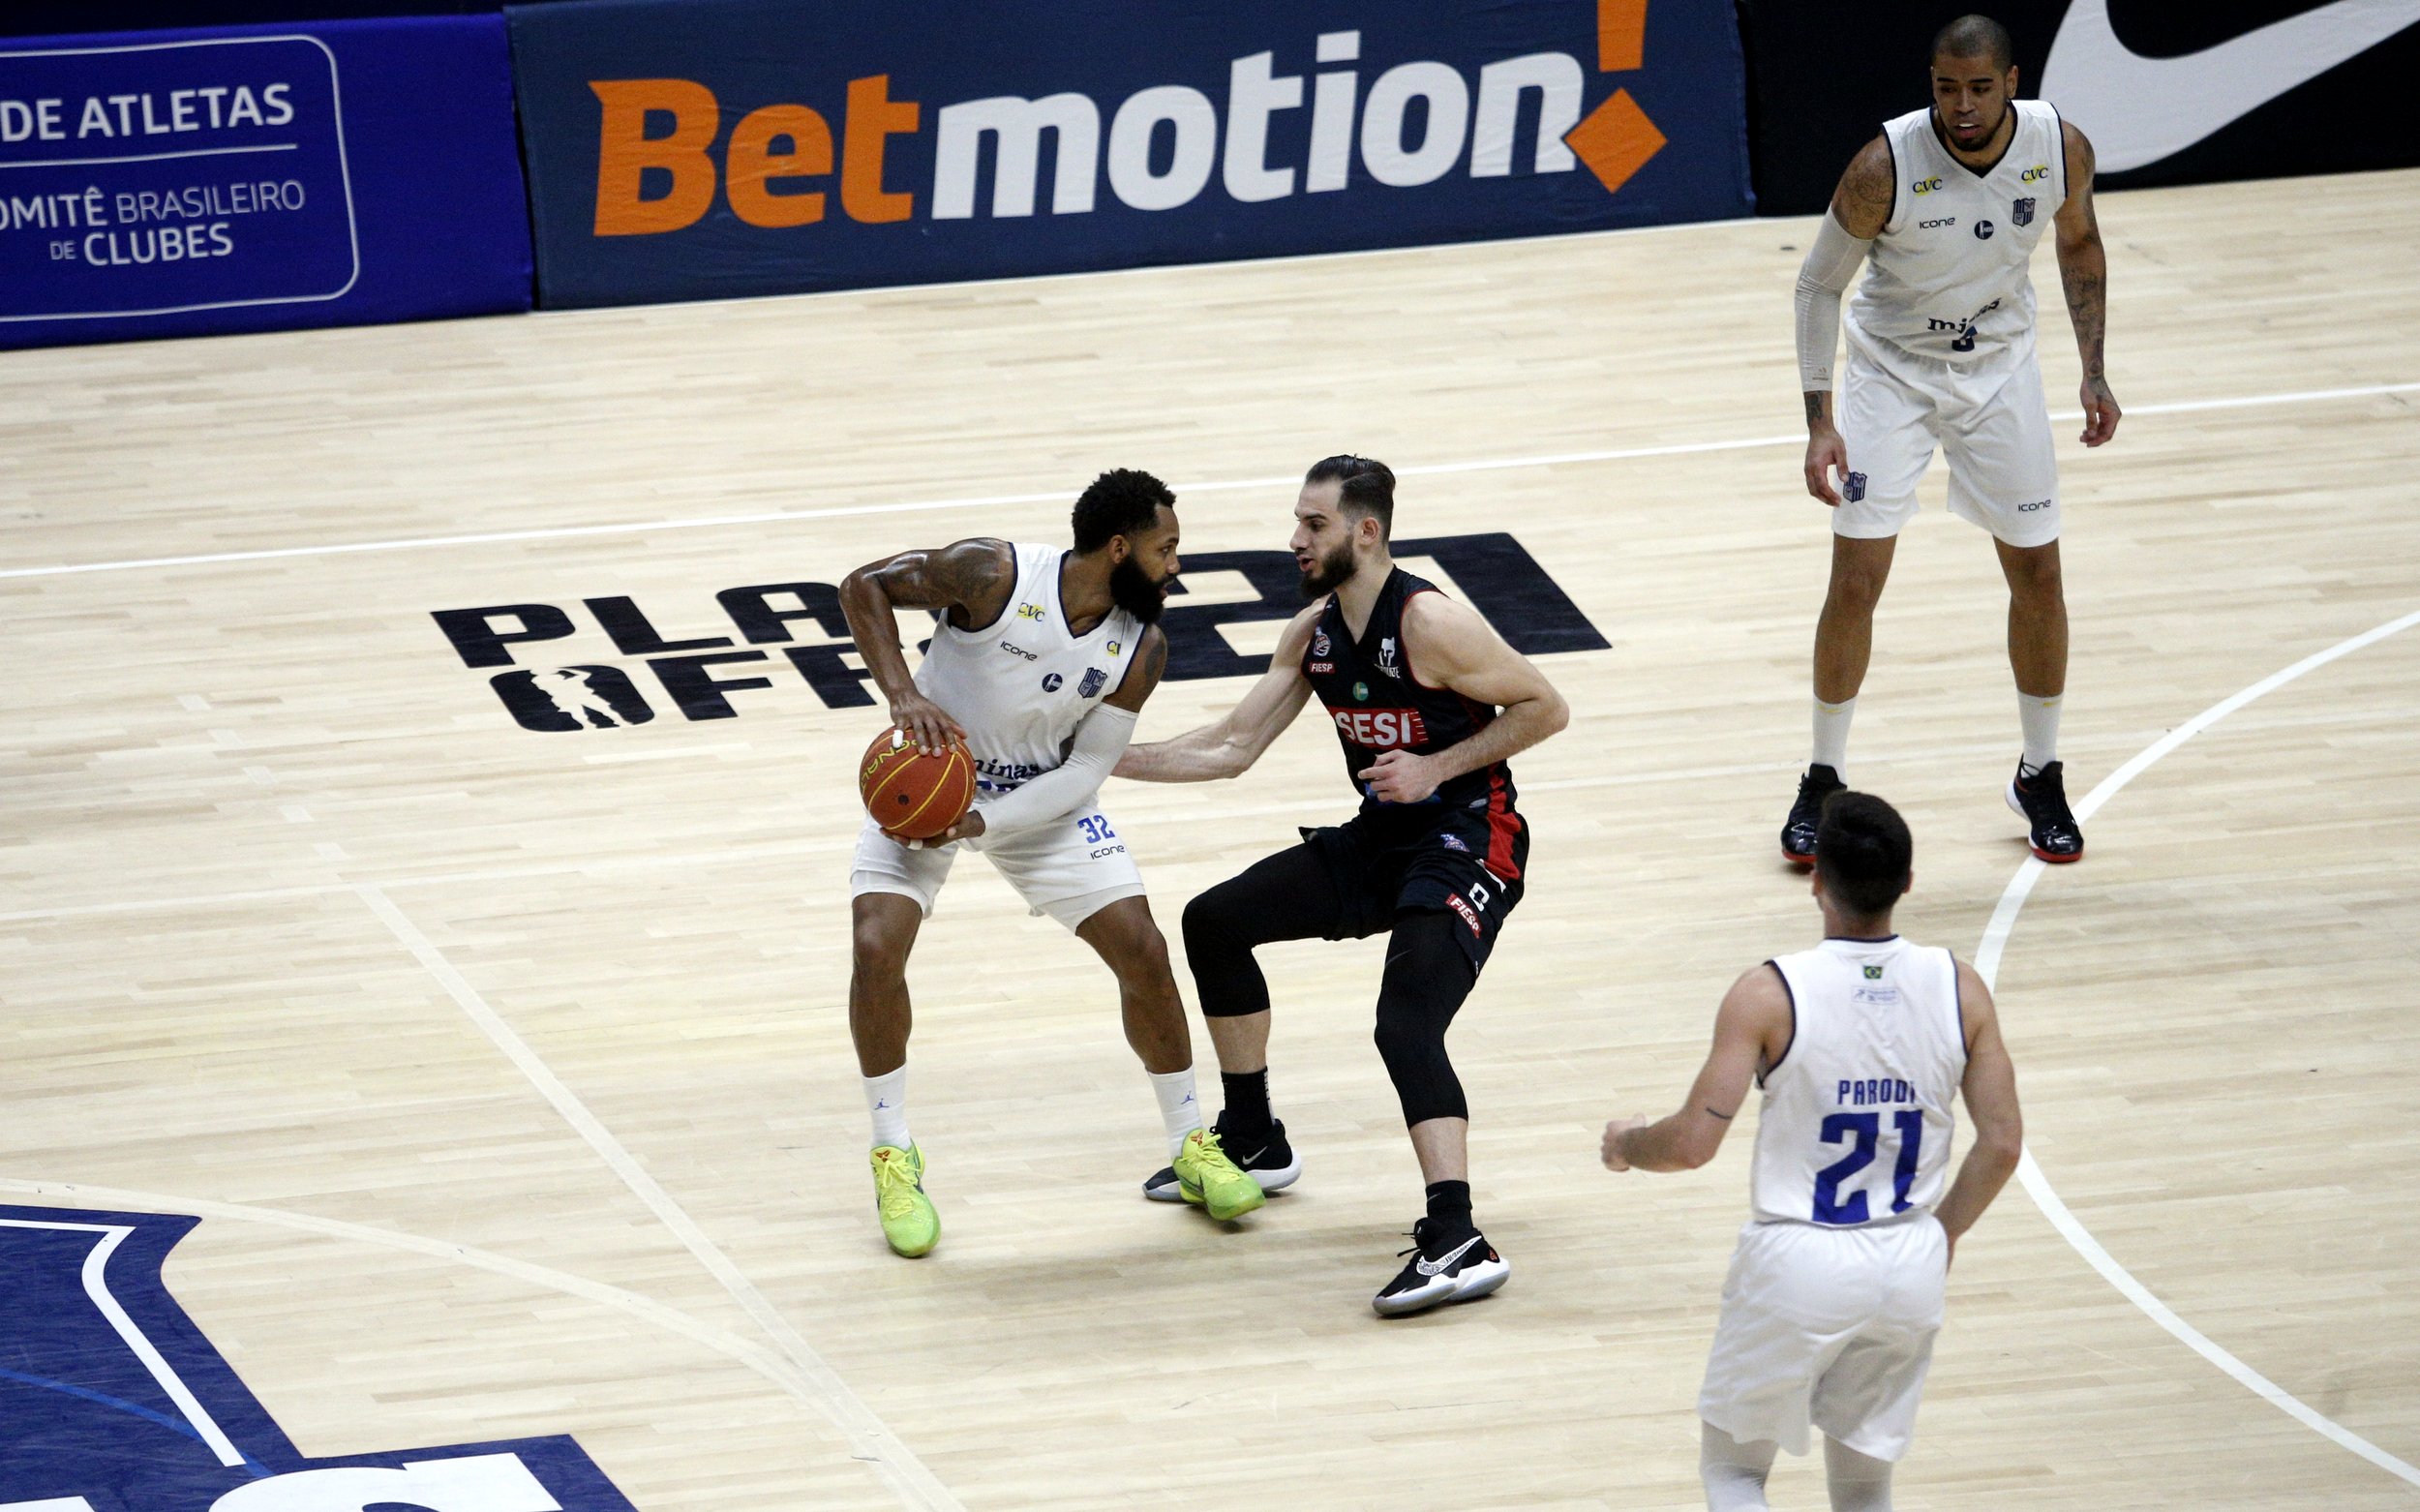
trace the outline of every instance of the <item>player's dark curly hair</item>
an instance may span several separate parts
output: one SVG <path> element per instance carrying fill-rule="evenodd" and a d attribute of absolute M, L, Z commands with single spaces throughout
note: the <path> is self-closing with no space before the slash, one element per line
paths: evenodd
<path fill-rule="evenodd" d="M 1173 507 L 1176 496 L 1159 479 L 1149 472 L 1129 469 L 1113 469 L 1099 475 L 1080 495 L 1072 512 L 1074 550 L 1086 554 L 1104 547 L 1115 535 L 1137 535 L 1155 524 L 1159 507 Z"/>
<path fill-rule="evenodd" d="M 2006 28 L 1996 20 L 1980 15 L 1966 15 L 1945 25 L 1935 36 L 1928 61 L 1936 61 L 1944 57 L 1981 57 L 1986 59 L 1994 69 L 2003 72 L 2013 66 L 2013 41 Z"/>
<path fill-rule="evenodd" d="M 1348 454 L 1328 457 L 1315 464 L 1306 474 L 1305 483 L 1335 481 L 1340 483 L 1339 507 L 1351 515 L 1376 517 L 1380 527 L 1381 540 L 1391 538 L 1395 476 L 1387 466 L 1376 460 Z"/>
<path fill-rule="evenodd" d="M 1816 866 L 1825 890 L 1839 908 L 1868 920 L 1889 914 L 1907 888 L 1912 862 L 1912 836 L 1900 815 L 1886 801 L 1870 794 L 1845 790 L 1832 795 L 1824 807 L 1816 846 Z"/>

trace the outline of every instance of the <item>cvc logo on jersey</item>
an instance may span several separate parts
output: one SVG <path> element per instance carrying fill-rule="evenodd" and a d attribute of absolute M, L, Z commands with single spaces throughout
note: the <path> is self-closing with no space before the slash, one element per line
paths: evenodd
<path fill-rule="evenodd" d="M 801 581 L 736 587 L 711 594 L 711 633 L 676 635 L 627 595 L 598 595 L 564 604 L 515 602 L 430 611 L 434 622 L 463 667 L 490 673 L 485 685 L 522 730 L 554 734 L 634 728 L 674 711 L 686 722 L 736 718 L 747 708 L 796 707 L 801 692 L 822 709 L 871 708 L 877 703 L 854 646 L 833 582 Z M 1290 552 L 1274 550 L 1191 554 L 1161 622 L 1170 645 L 1164 681 L 1258 676 L 1270 658 L 1235 651 L 1221 625 L 1288 620 L 1300 610 L 1299 574 Z M 1508 533 L 1491 533 L 1399 540 L 1394 554 L 1416 567 L 1431 561 L 1525 655 L 1607 649 L 1608 643 L 1540 564 Z M 590 653 L 524 663 L 550 643 L 578 641 Z M 1077 695 L 1091 699 L 1106 685 L 1107 670 L 1089 667 L 1078 680 Z M 1219 587 L 1195 603 L 1186 582 Z M 1041 685 L 1055 692 L 1065 680 L 1051 672 Z"/>
<path fill-rule="evenodd" d="M 9 1343 L 0 1372 L 0 1512 L 348 1512 L 408 1508 L 420 1512 L 635 1512 L 628 1501 L 570 1436 L 555 1436 L 306 1460 L 163 1285 L 160 1269 L 172 1247 L 199 1222 L 182 1215 L 0 1207 L 0 1295 L 7 1298 Z"/>

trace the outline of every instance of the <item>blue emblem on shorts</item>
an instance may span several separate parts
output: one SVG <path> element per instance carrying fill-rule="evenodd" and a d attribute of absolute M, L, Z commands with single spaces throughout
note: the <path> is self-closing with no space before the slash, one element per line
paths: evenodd
<path fill-rule="evenodd" d="M 1107 675 L 1102 669 L 1088 668 L 1079 682 L 1078 692 L 1080 697 L 1089 699 L 1099 692 L 1105 682 Z"/>
<path fill-rule="evenodd" d="M 1441 844 L 1448 850 L 1459 852 L 1468 852 L 1468 846 L 1460 836 L 1447 832 L 1440 837 Z"/>
<path fill-rule="evenodd" d="M 1062 686 L 1064 680 L 1061 674 L 1054 672 L 1043 676 L 1042 686 L 1044 691 L 1056 691 Z"/>
<path fill-rule="evenodd" d="M 2032 197 L 2020 197 L 2013 200 L 2012 215 L 2012 223 L 2019 227 L 2029 225 L 2034 220 L 2036 199 Z"/>
<path fill-rule="evenodd" d="M 1865 496 L 1867 483 L 1866 475 L 1857 471 L 1849 471 L 1844 474 L 1842 492 L 1844 500 L 1852 503 L 1861 501 Z"/>

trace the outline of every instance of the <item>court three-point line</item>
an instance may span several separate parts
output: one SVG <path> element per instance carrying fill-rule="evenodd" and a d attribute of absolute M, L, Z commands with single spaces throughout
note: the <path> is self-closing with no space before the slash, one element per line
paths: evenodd
<path fill-rule="evenodd" d="M 2293 1396 L 2175 1313 L 2110 1254 L 2065 1203 L 2028 1149 L 2022 1153 L 2017 1173 L 2020 1184 L 2064 1239 L 2110 1285 L 2159 1325 L 2235 1380 L 2298 1422 L 2407 1483 L 2420 1488 L 2420 1468 L 2383 1449 Z M 2125 786 L 2189 741 L 2253 702 L 2327 664 L 2420 623 L 2418 610 L 2313 653 L 2203 710 L 2121 765 L 2073 806 L 2078 822 L 2089 819 Z M 2027 859 L 2007 885 L 1979 944 L 1974 966 L 1986 984 L 1996 986 L 1997 971 L 2017 917 L 2046 865 L 2038 859 Z"/>
<path fill-rule="evenodd" d="M 816 1389 L 816 1403 L 851 1444 L 857 1458 L 869 1464 L 906 1506 L 924 1512 L 965 1512 L 960 1502 L 900 1440 L 694 1220 L 397 905 L 378 886 L 358 885 L 352 890 L 444 989 L 470 1019 L 571 1126 L 609 1167 L 704 1266 Z"/>
<path fill-rule="evenodd" d="M 234 563 L 347 555 L 778 524 L 837 518 L 1067 503 L 1064 489 L 711 516 L 399 538 L 0 569 L 0 580 Z M 1745 438 L 1417 464 L 1395 469 L 1398 476 L 1431 476 L 1596 464 L 1804 444 L 1803 431 Z M 2418 381 L 2141 404 L 2126 411 L 2132 414 L 2177 414 L 2344 400 L 2420 392 Z M 1173 482 L 1176 495 L 1297 488 L 1301 478 L 1289 475 Z M 2080 411 L 2055 411 L 2050 418 L 2064 422 L 2081 418 Z"/>

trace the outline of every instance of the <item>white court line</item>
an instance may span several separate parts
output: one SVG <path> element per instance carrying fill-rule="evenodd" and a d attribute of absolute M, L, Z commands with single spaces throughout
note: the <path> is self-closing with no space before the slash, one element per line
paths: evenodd
<path fill-rule="evenodd" d="M 121 1210 L 161 1211 L 282 1227 L 316 1235 L 388 1248 L 468 1265 L 605 1306 L 700 1344 L 745 1365 L 809 1406 L 821 1409 L 814 1383 L 773 1352 L 647 1296 L 578 1276 L 463 1244 L 272 1208 L 52 1181 L 0 1178 L 0 1192 L 56 1201 L 64 1197 Z M 27 1225 L 21 1221 L 0 1220 L 0 1226 L 65 1226 L 53 1224 Z"/>
<path fill-rule="evenodd" d="M 161 1387 L 223 1467 L 233 1467 L 249 1463 L 106 1286 L 106 1270 L 108 1258 L 134 1230 L 124 1225 L 23 1220 L 0 1220 L 0 1227 L 30 1228 L 91 1232 L 102 1236 L 84 1257 L 80 1278 L 85 1292 L 100 1313 Z"/>
<path fill-rule="evenodd" d="M 361 885 L 351 889 L 439 982 L 473 1022 L 522 1073 L 622 1181 L 715 1278 L 816 1389 L 813 1401 L 849 1440 L 857 1458 L 869 1464 L 906 1506 L 937 1512 L 965 1512 L 960 1502 L 876 1415 L 742 1272 L 399 908 L 377 886 Z"/>
<path fill-rule="evenodd" d="M 1067 502 L 1065 490 L 604 525 L 552 528 L 0 569 L 0 580 L 332 556 L 360 553 L 643 533 L 879 515 Z M 1417 465 L 1395 469 L 1398 476 L 1432 476 L 1610 462 L 1803 444 L 1803 432 L 1740 438 Z M 2420 391 L 2419 381 L 2141 405 L 2126 411 L 2130 414 L 2188 413 L 2358 398 Z M 1300 487 L 1299 475 L 1186 482 L 1170 485 L 1176 495 Z M 2061 422 L 2082 418 L 2079 411 L 2057 411 L 2050 417 Z"/>
<path fill-rule="evenodd" d="M 2158 1324 L 2254 1393 L 2315 1432 L 2414 1486 L 2420 1486 L 2420 1468 L 2384 1450 L 2295 1398 L 2178 1315 L 2118 1262 L 2068 1208 L 2028 1150 L 2021 1155 L 2017 1175 L 2025 1190 L 2062 1236 L 2107 1282 Z M 2149 746 L 2107 776 L 2073 807 L 2078 821 L 2089 819 L 2118 791 L 2189 740 L 2251 703 L 2318 668 L 2419 623 L 2420 612 L 2414 612 L 2310 655 L 2206 709 Z M 2017 916 L 2046 864 L 2030 857 L 2008 884 L 1978 947 L 1975 967 L 1987 985 L 1996 985 L 1996 972 Z"/>

